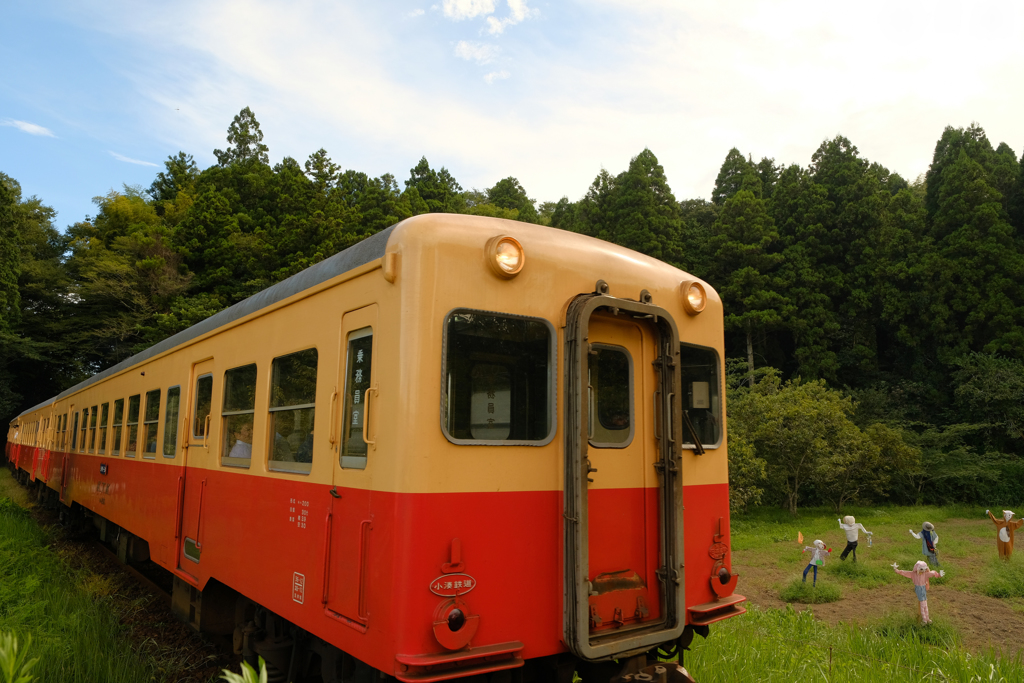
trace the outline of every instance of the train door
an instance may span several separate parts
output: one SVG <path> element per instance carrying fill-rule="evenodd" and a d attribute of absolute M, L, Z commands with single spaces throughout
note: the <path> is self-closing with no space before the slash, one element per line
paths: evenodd
<path fill-rule="evenodd" d="M 566 641 L 579 657 L 596 659 L 636 647 L 648 647 L 677 637 L 682 629 L 681 481 L 679 471 L 678 336 L 667 312 L 648 303 L 617 299 L 600 294 L 578 297 L 570 307 L 567 321 L 566 404 L 566 586 Z"/>
<path fill-rule="evenodd" d="M 331 442 L 334 449 L 332 498 L 328 518 L 329 538 L 327 574 L 324 580 L 323 600 L 328 614 L 364 631 L 369 618 L 366 601 L 368 574 L 367 561 L 373 526 L 370 504 L 369 467 L 376 453 L 376 420 L 375 404 L 379 396 L 374 358 L 376 349 L 377 305 L 371 305 L 345 314 L 342 321 L 338 384 L 332 404 Z"/>
<path fill-rule="evenodd" d="M 184 455 L 178 483 L 180 522 L 176 531 L 178 569 L 193 575 L 201 557 L 202 542 L 201 529 L 202 510 L 206 481 L 202 470 L 195 467 L 196 461 L 217 445 L 211 442 L 213 383 L 213 359 L 193 364 L 190 380 L 188 401 L 184 419 L 186 437 L 181 440 Z"/>

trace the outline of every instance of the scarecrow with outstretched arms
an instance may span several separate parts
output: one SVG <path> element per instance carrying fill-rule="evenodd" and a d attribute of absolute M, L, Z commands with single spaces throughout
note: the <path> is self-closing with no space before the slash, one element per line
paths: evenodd
<path fill-rule="evenodd" d="M 994 523 L 997 529 L 997 548 L 1000 559 L 1008 560 L 1012 557 L 1014 538 L 1014 531 L 1024 525 L 1024 520 L 1019 519 L 1010 521 L 1015 513 L 1008 510 L 1003 510 L 1003 519 L 998 519 L 992 514 L 990 510 L 986 510 L 986 513 Z"/>

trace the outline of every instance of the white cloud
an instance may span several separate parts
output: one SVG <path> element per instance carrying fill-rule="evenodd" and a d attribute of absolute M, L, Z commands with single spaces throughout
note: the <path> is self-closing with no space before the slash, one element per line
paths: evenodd
<path fill-rule="evenodd" d="M 159 165 L 155 163 L 139 160 L 133 159 L 112 151 L 108 152 L 116 159 L 123 162 L 128 163 L 144 166 L 159 167 Z"/>
<path fill-rule="evenodd" d="M 413 18 L 421 16 L 425 14 L 425 10 L 420 8 L 413 10 L 406 14 L 406 18 Z"/>
<path fill-rule="evenodd" d="M 488 27 L 487 32 L 492 35 L 497 35 L 502 34 L 507 26 L 514 25 L 539 14 L 539 10 L 527 7 L 526 0 L 507 0 L 510 12 L 509 16 L 499 19 L 492 17 L 487 17 L 487 21 Z"/>
<path fill-rule="evenodd" d="M 23 121 L 11 119 L 6 119 L 0 121 L 0 125 L 14 127 L 28 134 L 39 136 L 56 137 L 55 134 L 45 127 Z"/>
<path fill-rule="evenodd" d="M 468 61 L 474 61 L 478 64 L 486 64 L 492 61 L 499 51 L 499 47 L 490 44 L 464 41 L 460 41 L 456 44 L 455 51 L 455 55 Z"/>
<path fill-rule="evenodd" d="M 494 0 L 443 0 L 443 13 L 446 18 L 452 19 L 457 21 L 492 14 L 495 10 Z"/>
<path fill-rule="evenodd" d="M 484 76 L 484 80 L 489 84 L 492 84 L 496 80 L 502 80 L 506 79 L 510 77 L 510 72 L 503 70 L 501 71 L 488 73 L 488 74 Z"/>

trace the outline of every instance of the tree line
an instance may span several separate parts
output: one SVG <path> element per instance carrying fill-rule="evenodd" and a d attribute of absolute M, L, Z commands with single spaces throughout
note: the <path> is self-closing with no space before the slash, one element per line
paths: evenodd
<path fill-rule="evenodd" d="M 943 130 L 927 173 L 911 182 L 867 159 L 842 135 L 823 142 L 806 167 L 752 159 L 733 148 L 725 157 L 710 198 L 676 200 L 655 154 L 645 148 L 616 176 L 603 168 L 580 200 L 536 203 L 513 176 L 485 190 L 464 189 L 446 168 L 435 169 L 423 157 L 404 180 L 343 169 L 321 148 L 302 163 L 288 157 L 272 167 L 256 116 L 246 107 L 231 121 L 225 150 L 213 150 L 218 163 L 202 171 L 186 152 L 169 157 L 149 188 L 129 187 L 95 198 L 96 214 L 58 231 L 52 210 L 36 197 L 23 198 L 16 180 L 0 173 L 0 415 L 5 418 L 407 217 L 428 212 L 468 213 L 538 223 L 615 242 L 675 265 L 712 283 L 725 302 L 730 381 L 729 421 L 734 505 L 829 503 L 838 508 L 849 502 L 940 502 L 990 499 L 1019 502 L 1024 495 L 1024 163 L 1005 142 L 994 148 L 979 125 Z"/>

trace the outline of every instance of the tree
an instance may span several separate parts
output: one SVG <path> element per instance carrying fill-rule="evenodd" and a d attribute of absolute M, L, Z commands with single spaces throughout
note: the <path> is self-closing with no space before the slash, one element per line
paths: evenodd
<path fill-rule="evenodd" d="M 487 202 L 502 209 L 514 209 L 518 211 L 518 220 L 531 223 L 539 223 L 539 218 L 535 205 L 535 201 L 529 198 L 525 190 L 516 178 L 510 176 L 501 180 L 494 186 L 487 191 Z"/>
<path fill-rule="evenodd" d="M 590 218 L 592 226 L 601 228 L 595 236 L 673 264 L 678 264 L 681 256 L 679 241 L 681 223 L 679 206 L 669 187 L 662 167 L 653 153 L 647 148 L 632 159 L 628 169 L 617 177 L 608 187 L 609 193 L 602 199 L 603 207 L 599 221 Z"/>
<path fill-rule="evenodd" d="M 780 326 L 789 304 L 779 290 L 775 276 L 781 257 L 778 248 L 778 237 L 763 200 L 757 198 L 752 191 L 743 189 L 727 199 L 713 228 L 715 234 L 709 241 L 709 248 L 713 253 L 710 278 L 722 296 L 727 330 L 740 332 L 745 335 L 750 382 L 753 382 L 754 360 L 754 332 Z"/>
<path fill-rule="evenodd" d="M 738 149 L 732 147 L 727 154 L 726 158 L 721 167 L 712 192 L 712 202 L 718 205 L 723 205 L 728 198 L 732 196 L 741 189 L 747 189 L 753 192 L 759 199 L 762 195 L 761 179 L 758 173 L 758 169 L 740 153 Z"/>
<path fill-rule="evenodd" d="M 852 400 L 827 387 L 823 381 L 804 382 L 798 381 L 782 382 L 778 371 L 768 367 L 753 387 L 734 387 L 729 395 L 730 433 L 738 433 L 744 441 L 753 445 L 757 456 L 766 462 L 767 480 L 770 486 L 784 495 L 786 508 L 795 516 L 799 505 L 801 490 L 815 480 L 822 481 L 825 474 L 823 468 L 846 468 L 856 465 L 857 459 L 848 456 L 864 447 L 863 436 L 850 419 L 855 409 Z"/>
<path fill-rule="evenodd" d="M 19 254 L 19 239 L 17 222 L 18 206 L 20 202 L 20 186 L 7 175 L 0 173 L 0 332 L 10 330 L 17 322 L 20 315 L 20 297 L 18 287 L 18 278 L 20 273 Z"/>
<path fill-rule="evenodd" d="M 159 172 L 150 187 L 148 193 L 152 199 L 159 203 L 175 200 L 180 192 L 192 188 L 199 174 L 199 170 L 192 156 L 180 151 L 176 156 L 169 156 L 164 163 L 166 172 Z"/>
<path fill-rule="evenodd" d="M 434 213 L 438 212 L 461 213 L 465 210 L 465 199 L 463 195 L 463 189 L 446 168 L 442 167 L 439 171 L 433 171 L 425 156 L 410 171 L 410 178 L 405 183 L 407 190 L 414 189 L 418 192 L 419 197 L 425 202 L 429 212 Z"/>
<path fill-rule="evenodd" d="M 263 144 L 263 134 L 254 114 L 248 106 L 239 112 L 234 118 L 228 129 L 227 140 L 230 146 L 225 150 L 214 149 L 214 153 L 220 165 L 225 167 L 235 164 L 245 165 L 255 163 L 269 164 L 268 147 Z"/>

